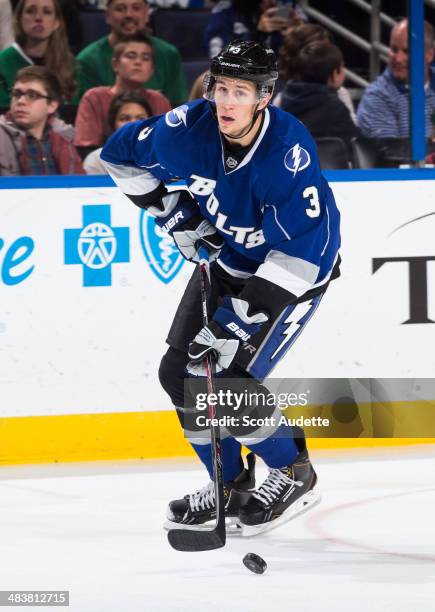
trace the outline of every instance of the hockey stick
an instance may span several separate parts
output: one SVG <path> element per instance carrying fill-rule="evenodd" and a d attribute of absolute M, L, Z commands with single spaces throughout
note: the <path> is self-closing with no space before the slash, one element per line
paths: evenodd
<path fill-rule="evenodd" d="M 201 551 L 217 549 L 224 546 L 226 541 L 225 508 L 222 463 L 222 451 L 219 425 L 214 425 L 212 420 L 216 418 L 216 407 L 213 403 L 209 403 L 209 412 L 214 485 L 216 505 L 216 520 L 215 527 L 209 530 L 179 529 L 172 529 L 168 531 L 168 539 L 170 544 L 174 549 L 182 551 Z M 202 245 L 199 250 L 200 261 L 199 262 L 203 324 L 208 325 L 207 300 L 207 295 L 210 284 L 210 274 L 208 249 Z M 214 365 L 214 359 L 209 353 L 205 360 L 208 395 L 214 393 L 213 378 L 215 370 Z"/>

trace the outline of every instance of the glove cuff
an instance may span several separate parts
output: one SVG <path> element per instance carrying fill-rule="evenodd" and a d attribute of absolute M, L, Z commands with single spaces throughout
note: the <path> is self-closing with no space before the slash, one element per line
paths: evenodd
<path fill-rule="evenodd" d="M 193 217 L 199 215 L 199 208 L 195 199 L 185 190 L 181 190 L 175 194 L 178 194 L 178 201 L 169 214 L 165 216 L 160 216 L 155 218 L 155 223 L 165 231 L 172 235 L 173 232 L 183 225 Z M 175 195 L 173 192 L 169 195 Z"/>
<path fill-rule="evenodd" d="M 216 311 L 212 320 L 219 324 L 221 328 L 232 336 L 245 342 L 249 340 L 251 336 L 259 332 L 263 324 L 268 320 L 268 316 L 262 312 L 257 313 L 253 315 L 248 315 L 249 303 L 244 300 L 233 298 L 227 296 L 220 307 Z"/>

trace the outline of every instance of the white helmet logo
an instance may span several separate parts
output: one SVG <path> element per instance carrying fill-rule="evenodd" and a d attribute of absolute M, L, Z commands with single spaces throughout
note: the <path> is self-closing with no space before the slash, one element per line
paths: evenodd
<path fill-rule="evenodd" d="M 229 52 L 231 53 L 238 54 L 240 51 L 241 50 L 240 47 L 234 46 L 230 46 L 229 48 Z"/>

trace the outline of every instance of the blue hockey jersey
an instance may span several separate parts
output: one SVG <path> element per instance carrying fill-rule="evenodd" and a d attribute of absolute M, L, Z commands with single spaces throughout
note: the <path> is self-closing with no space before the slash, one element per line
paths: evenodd
<path fill-rule="evenodd" d="M 241 162 L 233 169 L 226 164 L 218 125 L 207 100 L 197 100 L 178 107 L 164 115 L 126 125 L 112 135 L 104 147 L 101 156 L 114 180 L 127 195 L 140 195 L 155 190 L 161 182 L 178 177 L 185 180 L 190 192 L 197 201 L 202 215 L 214 225 L 226 242 L 218 262 L 230 275 L 243 278 L 255 275 L 274 283 L 298 297 L 328 282 L 337 259 L 340 242 L 339 224 L 340 218 L 331 189 L 321 173 L 315 143 L 306 129 L 294 116 L 270 105 L 264 110 L 264 121 L 255 141 Z"/>

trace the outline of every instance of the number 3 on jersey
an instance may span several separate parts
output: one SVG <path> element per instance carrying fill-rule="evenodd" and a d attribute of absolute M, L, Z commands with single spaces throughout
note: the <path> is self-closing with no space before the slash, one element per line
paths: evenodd
<path fill-rule="evenodd" d="M 314 218 L 320 216 L 320 205 L 317 188 L 315 186 L 311 186 L 306 188 L 303 192 L 303 197 L 310 199 L 310 207 L 305 209 L 307 214 L 310 218 Z"/>

